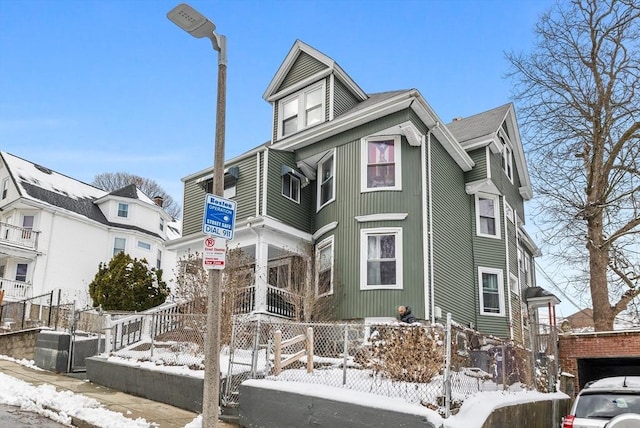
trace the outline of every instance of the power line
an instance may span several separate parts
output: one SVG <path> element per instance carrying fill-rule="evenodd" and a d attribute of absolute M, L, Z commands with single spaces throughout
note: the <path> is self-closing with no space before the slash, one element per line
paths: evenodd
<path fill-rule="evenodd" d="M 574 300 L 569 297 L 555 282 L 546 272 L 542 267 L 538 261 L 534 258 L 534 262 L 536 266 L 536 269 L 540 271 L 547 280 L 562 296 L 565 299 L 580 311 L 584 310 L 574 302 Z"/>

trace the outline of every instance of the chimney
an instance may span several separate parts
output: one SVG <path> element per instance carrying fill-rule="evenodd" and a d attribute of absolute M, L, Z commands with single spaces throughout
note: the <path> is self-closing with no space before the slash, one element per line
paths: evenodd
<path fill-rule="evenodd" d="M 154 196 L 153 201 L 154 199 L 154 203 L 160 207 L 163 207 L 164 198 L 161 196 Z"/>

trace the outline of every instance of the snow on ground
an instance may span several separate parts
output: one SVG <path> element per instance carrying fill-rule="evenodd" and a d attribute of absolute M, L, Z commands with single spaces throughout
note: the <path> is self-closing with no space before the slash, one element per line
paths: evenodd
<path fill-rule="evenodd" d="M 568 398 L 564 393 L 546 394 L 527 390 L 505 392 L 501 391 L 484 392 L 467 396 L 458 414 L 444 419 L 436 412 L 416 403 L 409 403 L 406 399 L 389 397 L 362 391 L 356 391 L 339 387 L 339 380 L 335 380 L 336 386 L 321 385 L 311 380 L 309 382 L 274 380 L 247 380 L 247 384 L 254 383 L 263 388 L 283 390 L 387 410 L 423 415 L 437 427 L 450 428 L 479 428 L 494 409 L 514 404 L 535 401 Z M 36 412 L 62 423 L 69 424 L 72 416 L 84 419 L 104 428 L 149 428 L 157 425 L 143 419 L 133 420 L 126 418 L 121 414 L 104 408 L 95 400 L 67 391 L 57 392 L 52 385 L 33 386 L 25 382 L 0 373 L 0 403 L 18 406 L 25 410 Z M 160 370 L 200 377 L 204 376 L 204 371 L 174 366 L 166 366 L 148 361 L 134 361 L 119 357 L 109 357 L 110 361 L 156 370 Z M 37 370 L 41 370 L 30 361 L 13 359 L 0 354 L 0 359 L 10 360 Z M 183 428 L 201 428 L 203 419 L 199 416 Z M 222 373 L 225 373 L 228 366 L 228 359 L 221 355 L 220 364 Z M 60 414 L 47 409 L 54 408 L 62 410 Z M 332 370 L 322 374 L 322 376 L 331 375 Z"/>
<path fill-rule="evenodd" d="M 120 413 L 111 411 L 105 408 L 96 400 L 68 391 L 56 391 L 55 387 L 51 385 L 34 386 L 19 379 L 0 373 L 0 403 L 19 407 L 23 410 L 40 414 L 48 418 L 63 424 L 70 425 L 72 417 L 76 417 L 104 428 L 150 428 L 158 425 L 141 418 L 134 420 L 127 418 Z M 34 365 L 32 361 L 24 360 L 17 360 L 0 354 L 0 359 L 12 361 L 36 370 L 42 370 Z M 194 425 L 188 428 L 200 428 Z M 61 412 L 54 411 L 50 409 L 56 409 Z"/>

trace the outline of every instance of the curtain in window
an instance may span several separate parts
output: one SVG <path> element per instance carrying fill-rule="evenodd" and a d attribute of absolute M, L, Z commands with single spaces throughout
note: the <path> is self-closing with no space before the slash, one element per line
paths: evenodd
<path fill-rule="evenodd" d="M 367 285 L 392 285 L 396 284 L 396 271 L 395 248 L 395 235 L 374 235 L 368 236 L 367 243 Z"/>
<path fill-rule="evenodd" d="M 498 286 L 498 278 L 497 274 L 486 273 L 482 273 L 483 301 L 484 313 L 499 313 L 500 311 L 499 291 Z"/>

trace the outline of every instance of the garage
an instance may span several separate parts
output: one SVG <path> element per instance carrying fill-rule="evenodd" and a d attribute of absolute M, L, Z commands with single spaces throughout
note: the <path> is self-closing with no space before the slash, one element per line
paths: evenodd
<path fill-rule="evenodd" d="M 640 376 L 640 357 L 615 357 L 613 358 L 581 358 L 577 359 L 579 386 L 581 390 L 587 382 L 599 379 L 606 377 L 630 375 Z"/>

